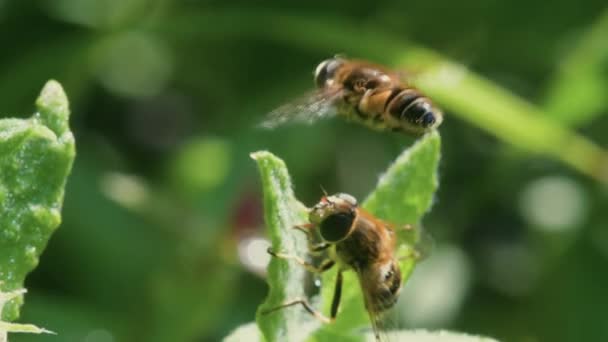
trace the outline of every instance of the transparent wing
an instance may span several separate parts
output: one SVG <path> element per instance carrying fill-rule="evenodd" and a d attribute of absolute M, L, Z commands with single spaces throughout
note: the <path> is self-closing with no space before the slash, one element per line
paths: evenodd
<path fill-rule="evenodd" d="M 283 124 L 292 122 L 297 123 L 305 123 L 310 124 L 320 119 L 336 115 L 335 104 L 341 94 L 340 89 L 323 89 L 311 92 L 279 107 L 269 113 L 266 118 L 259 126 L 263 128 L 271 129 Z"/>
<path fill-rule="evenodd" d="M 429 257 L 433 252 L 435 248 L 435 240 L 432 234 L 427 230 L 421 227 L 420 229 L 418 241 L 416 243 L 415 248 L 418 255 L 418 261 L 422 261 Z"/>
<path fill-rule="evenodd" d="M 425 229 L 420 225 L 417 226 L 409 226 L 408 228 L 400 227 L 393 228 L 397 233 L 399 243 L 397 250 L 397 256 L 400 260 L 414 257 L 419 262 L 427 258 L 434 251 L 435 242 L 432 234 Z"/>
<path fill-rule="evenodd" d="M 368 310 L 368 314 L 371 322 L 373 337 L 369 335 L 368 341 L 385 342 L 390 342 L 388 331 L 386 324 L 387 322 L 385 321 L 386 317 L 384 313 L 375 312 Z M 371 294 L 362 287 L 363 296 L 366 303 L 367 308 L 371 307 L 373 300 L 370 298 Z"/>
<path fill-rule="evenodd" d="M 368 334 L 368 341 L 383 342 L 389 342 L 390 340 L 387 331 L 387 327 L 384 320 L 386 312 L 382 312 L 374 310 L 375 303 L 378 303 L 378 300 L 382 300 L 382 298 L 371 298 L 375 295 L 366 287 L 362 278 L 362 273 L 360 268 L 354 267 L 354 269 L 358 276 L 361 291 L 365 305 L 370 321 L 372 329 L 372 334 Z M 392 306 L 392 303 L 387 303 L 386 307 Z"/>

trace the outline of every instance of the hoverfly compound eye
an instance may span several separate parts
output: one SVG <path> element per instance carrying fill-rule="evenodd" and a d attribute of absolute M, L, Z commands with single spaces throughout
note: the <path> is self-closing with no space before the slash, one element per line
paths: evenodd
<path fill-rule="evenodd" d="M 355 214 L 346 212 L 342 212 L 340 213 L 335 213 L 328 216 L 320 222 L 319 227 L 319 231 L 322 238 L 326 241 L 333 243 L 335 243 L 345 238 L 350 233 L 353 222 L 355 219 Z"/>
<path fill-rule="evenodd" d="M 332 58 L 324 61 L 320 63 L 317 67 L 315 71 L 315 82 L 318 87 L 321 88 L 332 83 L 335 72 L 338 68 L 340 66 L 343 64 L 343 60 L 339 58 Z"/>

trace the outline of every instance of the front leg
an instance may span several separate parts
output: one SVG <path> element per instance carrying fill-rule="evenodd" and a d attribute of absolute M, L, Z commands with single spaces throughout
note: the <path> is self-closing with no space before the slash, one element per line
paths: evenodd
<path fill-rule="evenodd" d="M 302 232 L 306 234 L 307 238 L 308 247 L 309 253 L 316 256 L 321 254 L 321 252 L 325 250 L 331 246 L 331 244 L 324 242 L 316 243 L 314 237 L 312 229 L 314 229 L 316 225 L 309 223 L 305 224 L 295 225 L 293 228 Z"/>
<path fill-rule="evenodd" d="M 262 311 L 261 314 L 266 315 L 279 310 L 299 304 L 303 306 L 306 311 L 321 322 L 325 324 L 331 323 L 333 320 L 333 318 L 329 318 L 325 316 L 320 312 L 315 309 L 304 299 L 295 299 L 282 304 L 276 307 L 266 310 Z"/>
<path fill-rule="evenodd" d="M 296 305 L 302 305 L 305 310 L 317 319 L 323 323 L 330 323 L 334 322 L 337 316 L 339 307 L 341 300 L 342 287 L 343 281 L 342 270 L 339 270 L 334 288 L 334 293 L 332 301 L 331 308 L 330 317 L 326 317 L 320 312 L 316 310 L 304 299 L 297 299 L 286 302 L 278 306 L 261 312 L 264 315 L 289 307 Z"/>
<path fill-rule="evenodd" d="M 318 273 L 316 274 L 322 273 L 330 269 L 335 263 L 335 261 L 328 259 L 323 260 L 319 266 L 316 266 L 309 262 L 296 255 L 292 255 L 288 254 L 274 252 L 271 247 L 266 250 L 271 256 L 276 257 L 282 259 L 294 260 L 301 265 L 307 270 L 312 273 Z"/>

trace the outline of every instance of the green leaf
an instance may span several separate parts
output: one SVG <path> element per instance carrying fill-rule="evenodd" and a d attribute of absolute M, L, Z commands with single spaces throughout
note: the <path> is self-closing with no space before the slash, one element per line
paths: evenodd
<path fill-rule="evenodd" d="M 431 206 L 435 192 L 439 184 L 437 174 L 437 169 L 440 157 L 440 135 L 436 132 L 432 132 L 422 138 L 411 147 L 403 152 L 388 169 L 380 179 L 377 186 L 363 203 L 364 208 L 387 221 L 400 224 L 414 224 L 418 222 L 424 213 L 428 211 Z"/>
<path fill-rule="evenodd" d="M 410 331 L 393 331 L 386 333 L 390 341 L 411 342 L 497 342 L 497 340 L 492 338 L 448 331 L 437 331 L 414 330 Z M 222 340 L 225 342 L 238 342 L 242 341 L 259 342 L 263 341 L 260 335 L 260 331 L 255 323 L 252 322 L 238 327 Z M 366 336 L 366 340 L 371 341 L 375 341 L 375 336 L 369 332 Z M 340 335 L 334 337 L 342 338 L 344 342 L 344 337 Z"/>
<path fill-rule="evenodd" d="M 304 234 L 295 230 L 293 226 L 307 222 L 307 210 L 305 206 L 296 200 L 292 188 L 291 180 L 284 162 L 269 152 L 261 151 L 250 155 L 257 163 L 261 176 L 264 195 L 264 210 L 267 232 L 272 241 L 272 246 L 275 251 L 287 251 L 291 254 L 304 255 L 307 251 L 307 244 Z M 270 290 L 265 302 L 258 308 L 257 321 L 261 331 L 268 341 L 303 341 L 310 333 L 318 328 L 320 323 L 301 308 L 296 308 L 276 311 L 269 314 L 262 314 L 262 311 L 277 307 L 286 301 L 298 298 L 307 298 L 303 285 L 306 281 L 307 273 L 303 267 L 294 262 L 272 258 L 268 270 L 268 282 Z"/>
<path fill-rule="evenodd" d="M 447 331 L 437 331 L 415 330 L 410 331 L 400 331 L 388 333 L 388 336 L 391 341 L 410 342 L 498 342 L 495 339 L 481 336 L 470 335 L 466 334 Z M 368 335 L 367 341 L 374 341 L 374 337 L 372 335 Z"/>
<path fill-rule="evenodd" d="M 261 335 L 259 328 L 255 322 L 251 322 L 240 326 L 233 331 L 227 336 L 222 340 L 225 342 L 239 342 L 243 341 L 254 342 L 260 342 L 264 341 Z"/>
<path fill-rule="evenodd" d="M 26 324 L 10 323 L 0 320 L 0 342 L 7 342 L 7 334 L 10 332 L 31 333 L 38 334 L 45 333 L 49 333 L 53 334 L 53 332 L 36 326 L 31 324 Z M 2 312 L 5 305 L 8 302 L 23 295 L 27 291 L 24 289 L 19 289 L 12 291 L 8 292 L 4 292 L 0 291 L 0 312 Z"/>
<path fill-rule="evenodd" d="M 75 145 L 73 136 L 68 126 L 69 113 L 67 97 L 59 83 L 55 81 L 48 81 L 36 102 L 37 112 L 29 120 L 9 119 L 0 120 L 0 292 L 13 293 L 8 291 L 20 289 L 26 276 L 38 263 L 39 258 L 51 235 L 61 222 L 60 212 L 64 195 L 64 187 L 75 156 Z M 0 320 L 11 321 L 17 318 L 23 300 L 21 293 L 5 305 Z"/>

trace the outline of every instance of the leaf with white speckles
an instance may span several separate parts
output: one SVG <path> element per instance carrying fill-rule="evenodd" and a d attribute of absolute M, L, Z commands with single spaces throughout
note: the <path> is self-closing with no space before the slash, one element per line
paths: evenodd
<path fill-rule="evenodd" d="M 264 207 L 267 229 L 272 241 L 273 249 L 281 251 L 290 251 L 295 254 L 307 252 L 307 243 L 303 234 L 294 230 L 293 226 L 307 222 L 307 208 L 296 199 L 292 187 L 291 179 L 283 161 L 271 153 L 263 151 L 250 154 L 252 158 L 256 161 L 260 172 L 264 191 Z M 306 276 L 306 271 L 300 266 L 273 258 L 268 269 L 268 279 L 270 290 L 268 297 L 258 310 L 257 321 L 261 331 L 268 341 L 304 341 L 310 333 L 319 327 L 320 323 L 303 310 L 282 310 L 269 315 L 262 315 L 262 311 L 275 307 L 287 300 L 295 298 L 305 298 L 306 294 L 302 285 Z"/>
<path fill-rule="evenodd" d="M 37 112 L 29 119 L 0 119 L 0 297 L 5 299 L 0 307 L 0 340 L 7 331 L 40 333 L 45 331 L 30 325 L 6 323 L 17 318 L 19 314 L 19 307 L 23 301 L 21 289 L 26 275 L 37 266 L 39 258 L 51 235 L 61 222 L 60 212 L 63 201 L 65 183 L 75 156 L 75 142 L 68 125 L 69 114 L 67 98 L 60 84 L 55 81 L 48 81 L 36 102 Z"/>

